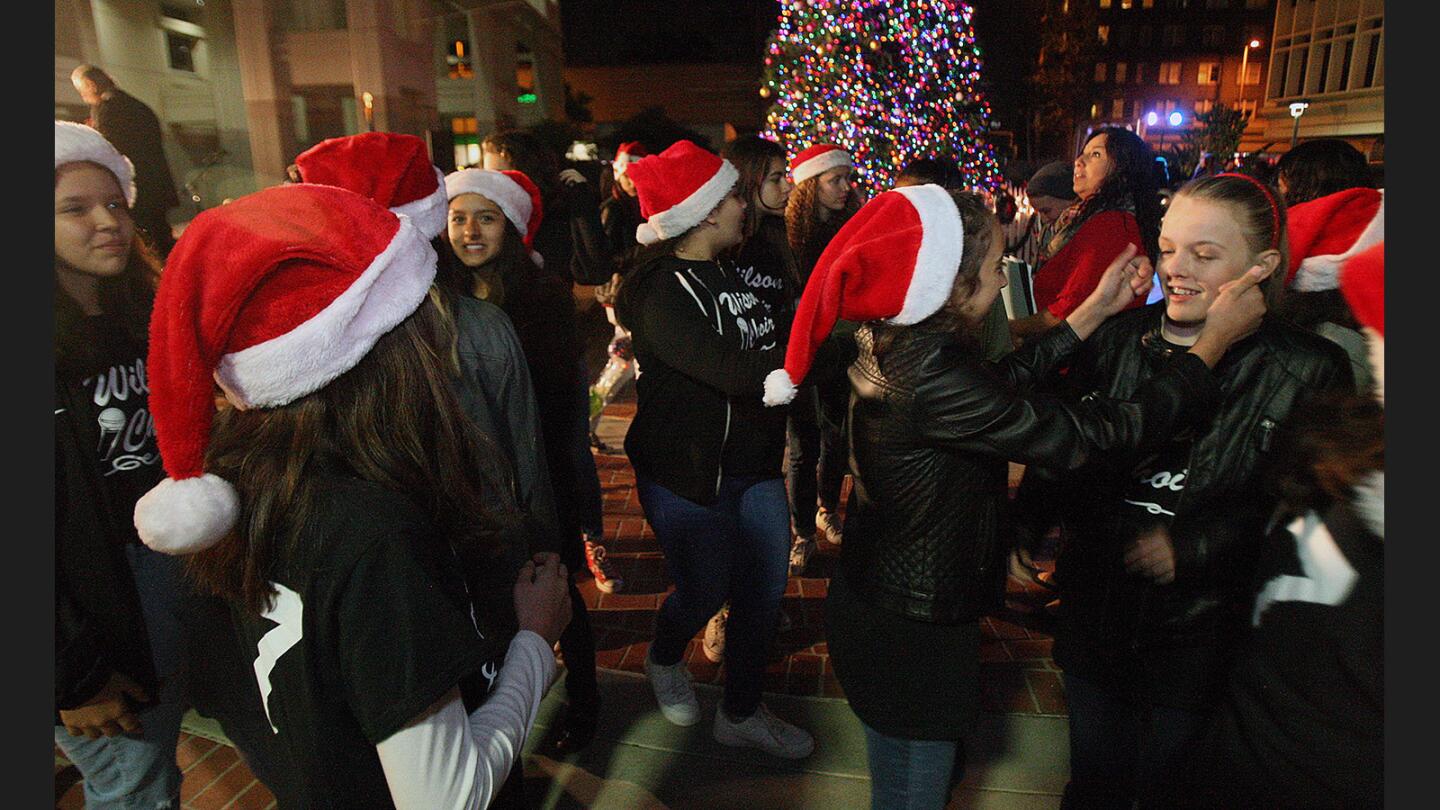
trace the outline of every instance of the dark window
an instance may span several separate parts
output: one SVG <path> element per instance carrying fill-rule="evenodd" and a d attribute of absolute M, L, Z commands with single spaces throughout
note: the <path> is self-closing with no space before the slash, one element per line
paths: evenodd
<path fill-rule="evenodd" d="M 166 40 L 168 52 L 169 66 L 173 69 L 195 73 L 194 56 L 194 49 L 199 40 L 194 37 L 166 30 Z"/>
<path fill-rule="evenodd" d="M 1205 26 L 1203 30 L 1202 39 L 1203 45 L 1207 47 L 1219 47 L 1223 45 L 1225 40 L 1225 29 L 1221 26 Z"/>
<path fill-rule="evenodd" d="M 1325 43 L 1322 47 L 1322 54 L 1317 86 L 1318 92 L 1326 92 L 1328 89 L 1328 72 L 1330 64 L 1331 52 L 1332 48 L 1330 43 Z"/>
<path fill-rule="evenodd" d="M 1366 69 L 1362 87 L 1373 87 L 1375 75 L 1378 62 L 1379 42 L 1379 34 L 1368 36 L 1369 42 L 1369 50 Z"/>
<path fill-rule="evenodd" d="M 1294 51 L 1298 58 L 1298 74 L 1295 85 L 1295 94 L 1305 94 L 1305 90 L 1308 71 L 1309 53 L 1309 48 L 1301 48 Z"/>
<path fill-rule="evenodd" d="M 1345 40 L 1345 46 L 1342 59 L 1341 80 L 1338 89 L 1343 90 L 1349 89 L 1351 80 L 1350 75 L 1352 67 L 1352 61 L 1355 42 L 1353 38 Z"/>

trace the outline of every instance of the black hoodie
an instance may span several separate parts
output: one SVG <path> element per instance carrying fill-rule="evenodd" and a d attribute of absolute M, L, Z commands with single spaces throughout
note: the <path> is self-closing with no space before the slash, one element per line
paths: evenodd
<path fill-rule="evenodd" d="M 638 409 L 624 447 L 637 473 L 696 503 L 714 503 L 721 476 L 779 477 L 784 444 L 784 408 L 766 408 L 761 402 L 765 375 L 783 365 L 786 335 L 767 305 L 742 281 L 729 261 L 687 261 L 667 255 L 632 271 L 617 300 L 617 317 L 631 332 L 640 374 L 637 380 Z"/>

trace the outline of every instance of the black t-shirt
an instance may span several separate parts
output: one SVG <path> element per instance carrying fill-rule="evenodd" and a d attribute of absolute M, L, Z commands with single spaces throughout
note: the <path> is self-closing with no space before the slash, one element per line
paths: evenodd
<path fill-rule="evenodd" d="M 66 387 L 73 420 L 91 446 L 94 469 L 104 491 L 106 515 L 114 526 L 121 528 L 120 536 L 136 538 L 131 527 L 135 502 L 163 478 L 160 456 L 148 404 L 148 383 L 145 370 L 146 348 L 129 335 L 119 320 L 109 315 L 84 317 L 73 326 L 67 338 L 68 353 L 56 364 L 61 384 Z"/>
<path fill-rule="evenodd" d="M 395 733 L 458 684 L 471 711 L 494 685 L 510 636 L 476 613 L 450 547 L 436 537 L 422 512 L 406 499 L 377 485 L 337 476 L 324 481 L 312 524 L 320 527 L 301 543 L 310 558 L 282 566 L 271 607 L 261 616 L 245 613 L 239 617 L 240 635 L 254 656 L 252 665 L 263 705 L 276 736 L 276 751 L 301 775 L 295 787 L 299 795 L 278 797 L 283 806 L 301 808 L 390 808 L 392 804 L 375 745 Z"/>
<path fill-rule="evenodd" d="M 1175 508 L 1181 497 L 1188 474 L 1189 458 L 1194 435 L 1188 430 L 1166 443 L 1161 449 L 1133 471 L 1123 495 L 1125 525 L 1134 531 L 1126 533 L 1130 536 L 1157 526 L 1169 526 L 1175 516 Z"/>

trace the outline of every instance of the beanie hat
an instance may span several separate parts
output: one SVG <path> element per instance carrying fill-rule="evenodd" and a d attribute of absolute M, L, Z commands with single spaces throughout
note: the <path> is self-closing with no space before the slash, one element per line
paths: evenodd
<path fill-rule="evenodd" d="M 818 175 L 830 169 L 843 166 L 854 166 L 850 153 L 840 146 L 832 144 L 817 144 L 801 152 L 789 164 L 793 180 L 797 185 L 805 180 Z"/>
<path fill-rule="evenodd" d="M 828 337 L 838 319 L 861 322 L 879 320 L 898 325 L 914 325 L 938 311 L 950 295 L 961 262 L 964 232 L 960 214 L 949 192 L 936 184 L 898 188 L 875 197 L 842 226 L 818 259 L 795 313 L 783 368 L 766 376 L 764 403 L 771 406 L 787 403 L 794 398 L 797 384 L 807 375 L 819 345 Z"/>
<path fill-rule="evenodd" d="M 642 215 L 647 221 L 637 227 L 637 241 L 644 246 L 679 236 L 702 222 L 730 192 L 739 180 L 739 173 L 730 162 L 686 140 L 680 140 L 662 152 L 641 162 L 632 162 L 627 171 L 636 187 Z"/>
<path fill-rule="evenodd" d="M 447 204 L 442 172 L 432 163 L 425 141 L 415 135 L 381 132 L 369 132 L 324 140 L 301 154 L 295 160 L 303 182 L 337 186 L 365 196 L 396 213 L 409 216 L 416 228 L 428 237 L 437 236 L 446 230 Z"/>
<path fill-rule="evenodd" d="M 137 501 L 133 518 L 141 539 L 153 549 L 172 554 L 189 554 L 208 548 L 230 531 L 239 515 L 238 496 L 231 484 L 203 469 L 214 411 L 213 389 L 216 382 L 239 409 L 281 406 L 317 391 L 356 365 L 383 335 L 405 320 L 425 299 L 436 272 L 436 255 L 428 240 L 408 219 L 345 189 L 303 183 L 267 189 L 204 212 L 192 221 L 170 254 L 155 299 L 148 356 L 149 405 L 167 478 Z"/>
<path fill-rule="evenodd" d="M 540 190 L 524 173 L 512 170 L 498 171 L 468 168 L 451 173 L 445 177 L 445 187 L 448 200 L 467 193 L 477 194 L 495 203 L 506 217 L 522 235 L 522 241 L 537 265 L 543 266 L 543 257 L 533 249 L 533 241 L 543 218 L 543 205 Z"/>
<path fill-rule="evenodd" d="M 133 164 L 97 131 L 85 125 L 62 121 L 55 121 L 55 169 L 69 163 L 84 161 L 95 163 L 108 170 L 114 175 L 126 199 L 128 205 L 133 206 L 136 199 Z"/>
<path fill-rule="evenodd" d="M 1383 405 L 1384 398 L 1384 245 L 1383 241 L 1359 253 L 1345 262 L 1340 272 L 1339 287 L 1357 320 L 1367 335 L 1371 367 L 1376 387 L 1376 395 Z"/>
<path fill-rule="evenodd" d="M 1026 183 L 1025 190 L 1027 197 L 1047 196 L 1062 200 L 1074 200 L 1077 196 L 1073 189 L 1073 166 L 1065 161 L 1053 161 L 1040 168 Z"/>
<path fill-rule="evenodd" d="M 621 143 L 617 149 L 616 157 L 612 163 L 613 171 L 616 176 L 626 175 L 629 165 L 645 157 L 649 154 L 641 142 L 637 141 Z"/>
<path fill-rule="evenodd" d="M 1354 188 L 1328 195 L 1288 208 L 1287 223 L 1290 252 L 1287 285 L 1299 291 L 1317 291 L 1335 289 L 1338 285 L 1338 273 L 1345 260 L 1384 240 L 1384 190 Z"/>

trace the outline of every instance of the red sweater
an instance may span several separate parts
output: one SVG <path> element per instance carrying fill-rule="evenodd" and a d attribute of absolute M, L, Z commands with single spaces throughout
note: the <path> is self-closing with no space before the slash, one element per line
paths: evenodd
<path fill-rule="evenodd" d="M 1033 277 L 1032 285 L 1037 311 L 1047 310 L 1057 318 L 1065 318 L 1085 300 L 1098 284 L 1105 270 L 1127 245 L 1134 244 L 1140 252 L 1145 250 L 1137 219 L 1129 212 L 1112 210 L 1096 214 L 1087 219 L 1076 234 L 1053 256 L 1042 263 Z M 1141 305 L 1143 300 L 1137 297 L 1127 308 Z"/>

